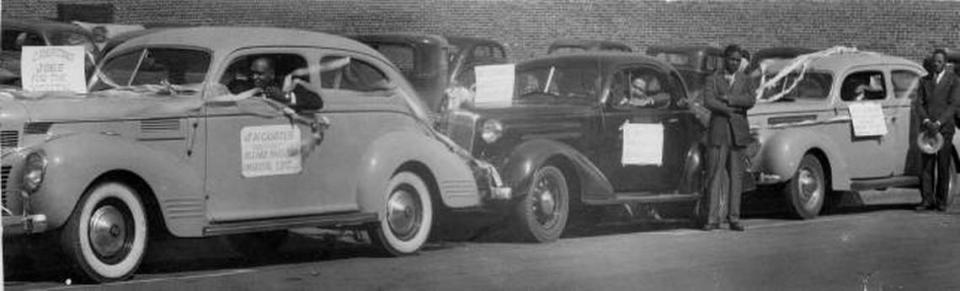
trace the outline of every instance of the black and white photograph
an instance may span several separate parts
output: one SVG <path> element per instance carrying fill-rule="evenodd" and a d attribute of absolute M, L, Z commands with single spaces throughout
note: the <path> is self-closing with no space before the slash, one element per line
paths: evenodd
<path fill-rule="evenodd" d="M 960 0 L 0 0 L 0 233 L 0 290 L 960 290 L 960 108 Z"/>

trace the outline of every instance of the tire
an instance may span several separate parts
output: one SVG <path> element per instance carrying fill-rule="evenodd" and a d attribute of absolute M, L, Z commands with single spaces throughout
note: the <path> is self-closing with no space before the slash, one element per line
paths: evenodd
<path fill-rule="evenodd" d="M 148 240 L 148 228 L 147 217 L 141 201 L 135 190 L 123 184 L 114 182 L 106 182 L 93 187 L 84 194 L 61 233 L 61 243 L 65 253 L 72 262 L 74 271 L 82 278 L 95 282 L 108 282 L 124 280 L 132 276 L 139 266 L 145 254 Z"/>
<path fill-rule="evenodd" d="M 803 157 L 797 170 L 794 175 L 784 186 L 783 193 L 792 216 L 801 219 L 812 219 L 818 216 L 823 207 L 827 191 L 827 187 L 824 172 L 819 159 L 812 155 L 808 154 Z"/>
<path fill-rule="evenodd" d="M 960 190 L 958 183 L 960 183 L 960 177 L 958 179 L 957 166 L 953 160 L 951 160 L 950 171 L 950 180 L 948 188 L 946 201 L 945 204 L 948 210 L 952 209 L 954 202 L 959 194 L 958 193 Z"/>
<path fill-rule="evenodd" d="M 225 242 L 229 245 L 232 250 L 248 259 L 259 262 L 273 259 L 279 256 L 279 249 L 287 240 L 289 233 L 285 230 L 267 232 L 249 233 L 230 235 L 224 237 Z"/>
<path fill-rule="evenodd" d="M 392 256 L 401 256 L 414 254 L 425 244 L 431 232 L 433 221 L 434 211 L 429 191 L 424 181 L 417 175 L 411 172 L 404 171 L 393 176 L 388 183 L 385 204 L 379 217 L 379 223 L 369 228 L 368 232 L 374 244 L 386 254 Z"/>
<path fill-rule="evenodd" d="M 560 169 L 551 165 L 546 165 L 536 170 L 531 179 L 530 187 L 514 208 L 514 224 L 516 228 L 514 232 L 520 240 L 544 243 L 556 241 L 564 231 L 569 215 L 569 188 L 566 178 Z"/>

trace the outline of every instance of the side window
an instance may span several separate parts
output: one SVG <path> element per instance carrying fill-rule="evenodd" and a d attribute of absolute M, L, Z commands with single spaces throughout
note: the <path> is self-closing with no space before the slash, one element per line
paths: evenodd
<path fill-rule="evenodd" d="M 678 86 L 679 84 L 677 80 L 662 72 L 649 68 L 629 68 L 617 72 L 611 85 L 609 103 L 612 106 L 621 108 L 642 107 L 664 107 L 669 105 L 674 98 L 680 97 L 677 93 Z"/>
<path fill-rule="evenodd" d="M 327 56 L 321 59 L 321 88 L 326 89 L 366 92 L 385 90 L 389 88 L 390 81 L 387 77 L 385 73 L 375 66 L 367 62 L 353 58 L 342 56 Z"/>
<path fill-rule="evenodd" d="M 841 99 L 844 101 L 882 100 L 886 98 L 886 94 L 885 81 L 882 72 L 878 71 L 863 71 L 848 75 L 843 81 L 841 88 Z"/>
<path fill-rule="evenodd" d="M 491 57 L 493 56 L 492 52 L 491 47 L 482 45 L 474 48 L 473 55 L 474 58 L 486 58 Z"/>
<path fill-rule="evenodd" d="M 494 56 L 494 57 L 499 58 L 506 59 L 506 54 L 503 48 L 498 46 L 493 46 L 492 49 Z"/>
<path fill-rule="evenodd" d="M 913 99 L 916 95 L 920 77 L 920 75 L 915 72 L 907 70 L 894 70 L 891 76 L 895 98 L 908 98 Z"/>
<path fill-rule="evenodd" d="M 722 59 L 716 56 L 709 55 L 705 57 L 704 67 L 703 69 L 708 72 L 713 72 L 719 67 Z"/>
<path fill-rule="evenodd" d="M 416 65 L 415 52 L 413 46 L 402 44 L 394 44 L 384 43 L 372 46 L 389 60 L 396 65 L 403 75 L 410 75 L 415 72 Z"/>
<path fill-rule="evenodd" d="M 264 88 L 269 87 L 275 87 L 279 88 L 282 84 L 286 76 L 293 73 L 293 79 L 305 82 L 310 84 L 310 76 L 305 72 L 308 66 L 305 58 L 297 54 L 283 53 L 277 53 L 275 54 L 255 54 L 243 56 L 233 60 L 220 78 L 220 83 L 226 85 L 228 89 L 232 94 L 237 94 L 258 87 Z"/>
<path fill-rule="evenodd" d="M 2 50 L 7 51 L 21 51 L 23 46 L 42 46 L 46 44 L 41 35 L 30 32 L 12 29 L 10 30 L 3 30 L 2 35 Z"/>

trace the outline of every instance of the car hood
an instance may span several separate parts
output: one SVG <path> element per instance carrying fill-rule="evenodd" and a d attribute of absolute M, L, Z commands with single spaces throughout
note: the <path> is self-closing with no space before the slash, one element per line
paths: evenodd
<path fill-rule="evenodd" d="M 203 101 L 198 94 L 188 95 L 165 95 L 157 93 L 110 90 L 86 94 L 76 94 L 64 92 L 55 92 L 35 93 L 20 91 L 0 91 L 0 117 L 20 118 L 20 120 L 28 122 L 60 122 L 147 118 L 188 115 L 199 111 L 203 105 Z"/>

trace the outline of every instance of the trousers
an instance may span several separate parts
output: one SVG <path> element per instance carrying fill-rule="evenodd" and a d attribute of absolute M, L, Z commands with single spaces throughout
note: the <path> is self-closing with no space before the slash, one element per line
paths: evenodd
<path fill-rule="evenodd" d="M 740 215 L 741 197 L 743 190 L 742 182 L 745 171 L 744 157 L 743 156 L 745 147 L 726 145 L 713 145 L 708 147 L 707 160 L 708 171 L 707 176 L 707 208 L 706 224 L 718 224 L 724 222 L 724 218 L 731 223 L 739 222 Z"/>
<path fill-rule="evenodd" d="M 948 195 L 950 178 L 951 154 L 953 152 L 952 135 L 944 135 L 945 142 L 939 151 L 935 154 L 921 154 L 921 188 L 922 204 L 925 205 L 946 207 L 948 202 Z M 933 174 L 936 170 L 936 175 Z"/>

